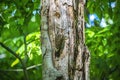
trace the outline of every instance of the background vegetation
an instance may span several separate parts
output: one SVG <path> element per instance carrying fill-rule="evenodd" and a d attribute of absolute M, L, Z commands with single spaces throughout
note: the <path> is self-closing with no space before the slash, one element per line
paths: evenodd
<path fill-rule="evenodd" d="M 93 22 L 88 22 L 92 25 L 91 27 L 86 29 L 86 43 L 89 47 L 89 49 L 91 53 L 91 63 L 90 68 L 91 80 L 120 80 L 120 30 L 119 32 L 120 28 L 120 0 L 92 0 L 88 3 L 87 7 L 90 13 L 88 14 L 96 14 L 97 16 L 94 20 Z"/>
<path fill-rule="evenodd" d="M 22 80 L 24 79 L 23 66 L 19 60 L 17 59 L 19 58 L 23 60 L 21 61 L 25 64 L 27 72 L 28 72 L 29 80 L 40 80 L 42 75 L 41 73 L 42 69 L 41 67 L 42 57 L 40 49 L 40 0 L 0 0 L 0 80 Z M 120 5 L 120 0 L 90 0 L 87 4 L 86 17 L 86 25 L 87 23 L 86 30 L 86 43 L 89 48 L 91 55 L 90 75 L 91 80 L 120 80 L 120 53 L 119 55 L 120 49 L 120 20 L 120 9 L 119 11 Z M 15 54 L 19 56 L 17 58 Z"/>
<path fill-rule="evenodd" d="M 0 80 L 24 80 L 24 76 L 22 68 L 24 67 L 15 55 L 13 55 L 11 51 L 12 51 L 20 57 L 27 68 L 28 74 L 30 80 L 40 80 L 42 75 L 41 72 L 42 71 L 41 67 L 41 63 L 42 57 L 40 49 L 40 12 L 40 0 L 0 0 L 0 46 Z M 4 46 L 8 47 L 10 49 L 7 49 L 1 45 L 4 44 Z"/>

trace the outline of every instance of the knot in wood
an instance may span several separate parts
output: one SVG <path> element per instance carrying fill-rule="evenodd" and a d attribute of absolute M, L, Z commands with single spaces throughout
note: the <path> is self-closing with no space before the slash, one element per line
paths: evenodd
<path fill-rule="evenodd" d="M 60 13 L 59 12 L 55 12 L 54 16 L 57 16 L 55 17 L 60 18 Z"/>

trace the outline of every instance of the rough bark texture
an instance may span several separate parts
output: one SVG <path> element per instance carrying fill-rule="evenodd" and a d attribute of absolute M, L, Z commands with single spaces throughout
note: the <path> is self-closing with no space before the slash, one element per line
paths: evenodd
<path fill-rule="evenodd" d="M 84 0 L 83 1 L 81 0 L 41 0 L 41 38 L 42 44 L 43 62 L 43 80 L 89 80 L 89 53 L 87 50 L 87 48 L 84 43 L 85 43 L 84 32 L 84 26 L 85 28 L 84 21 L 84 4 L 85 6 Z"/>

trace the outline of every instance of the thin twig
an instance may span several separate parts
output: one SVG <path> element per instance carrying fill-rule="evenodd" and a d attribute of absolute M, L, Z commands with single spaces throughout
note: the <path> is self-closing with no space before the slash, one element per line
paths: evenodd
<path fill-rule="evenodd" d="M 28 60 L 27 49 L 26 36 L 24 33 L 24 42 L 25 48 L 24 46 L 25 51 L 24 49 L 25 53 L 24 63 L 25 65 L 24 72 L 25 76 L 25 80 L 29 80 L 29 79 L 26 67 L 26 63 Z"/>
<path fill-rule="evenodd" d="M 0 71 L 8 72 L 6 71 L 10 72 L 8 71 L 13 72 L 23 72 L 23 69 L 10 69 L 4 70 L 0 69 Z M 26 70 L 30 70 L 40 66 L 43 64 L 38 64 L 36 65 L 30 66 L 26 68 Z"/>
<path fill-rule="evenodd" d="M 18 58 L 18 59 L 21 63 L 23 68 L 25 79 L 25 80 L 29 80 L 27 74 L 26 66 L 24 62 L 22 60 L 19 55 L 18 55 L 12 50 L 11 49 L 1 42 L 0 41 L 0 45 L 5 49 L 8 51 L 17 58 Z"/>

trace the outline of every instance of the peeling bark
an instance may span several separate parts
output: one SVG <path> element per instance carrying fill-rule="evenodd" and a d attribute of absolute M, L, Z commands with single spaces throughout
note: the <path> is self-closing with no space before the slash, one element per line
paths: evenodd
<path fill-rule="evenodd" d="M 85 24 L 84 17 L 84 7 L 85 3 L 81 0 L 42 0 L 41 3 L 41 40 L 42 44 L 43 62 L 43 80 L 89 80 L 89 59 L 90 61 L 89 55 L 90 55 L 85 45 L 84 28 L 85 27 L 84 22 Z"/>

